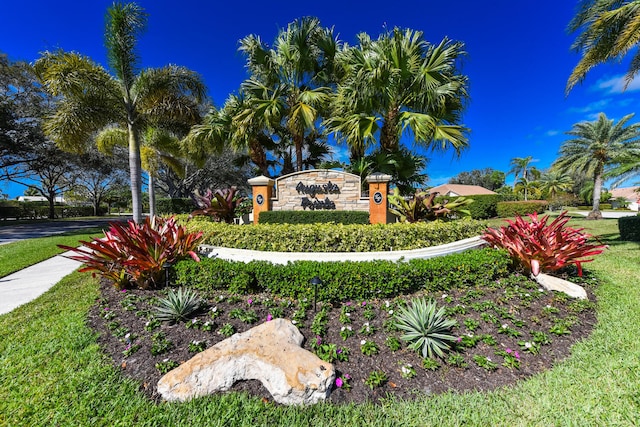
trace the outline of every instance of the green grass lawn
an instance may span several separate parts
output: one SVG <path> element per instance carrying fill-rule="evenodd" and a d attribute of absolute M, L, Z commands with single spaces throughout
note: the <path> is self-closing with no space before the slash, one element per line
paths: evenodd
<path fill-rule="evenodd" d="M 45 260 L 65 251 L 55 245 L 60 244 L 77 247 L 79 240 L 89 240 L 94 236 L 103 236 L 101 227 L 93 229 L 87 229 L 77 232 L 60 234 L 53 236 L 24 240 L 4 245 L 0 245 L 0 278 L 29 266 Z"/>
<path fill-rule="evenodd" d="M 12 425 L 197 426 L 326 426 L 423 426 L 428 425 L 529 426 L 570 425 L 590 426 L 637 425 L 640 405 L 640 312 L 640 272 L 638 268 L 639 243 L 618 241 L 617 221 L 583 221 L 573 221 L 574 226 L 587 227 L 590 233 L 599 234 L 611 248 L 584 267 L 598 274 L 602 283 L 596 291 L 598 302 L 598 325 L 590 338 L 575 345 L 572 356 L 549 371 L 504 389 L 489 393 L 448 393 L 410 402 L 388 401 L 380 405 L 341 406 L 322 404 L 307 408 L 293 408 L 274 406 L 243 394 L 233 394 L 200 398 L 184 404 L 151 402 L 137 390 L 138 385 L 122 377 L 101 352 L 94 335 L 85 324 L 86 313 L 98 295 L 97 286 L 90 276 L 76 273 L 67 277 L 37 300 L 0 317 L 0 425 Z"/>

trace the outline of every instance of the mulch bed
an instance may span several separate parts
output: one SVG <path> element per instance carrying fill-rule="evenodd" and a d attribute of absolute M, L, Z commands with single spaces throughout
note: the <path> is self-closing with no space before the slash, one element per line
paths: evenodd
<path fill-rule="evenodd" d="M 477 343 L 469 348 L 458 342 L 449 356 L 438 360 L 439 367 L 434 370 L 423 368 L 423 358 L 403 341 L 400 350 L 391 351 L 386 344 L 388 337 L 400 338 L 401 332 L 389 330 L 393 314 L 403 302 L 398 299 L 359 301 L 349 302 L 351 324 L 340 323 L 340 314 L 344 305 L 333 307 L 318 303 L 318 313 L 325 306 L 328 316 L 325 333 L 321 338 L 323 343 L 333 343 L 349 352 L 348 362 L 334 361 L 337 373 L 345 378 L 350 389 L 335 387 L 329 401 L 336 403 L 379 401 L 389 396 L 406 399 L 450 391 L 490 390 L 509 385 L 548 369 L 569 355 L 573 344 L 589 335 L 596 323 L 595 304 L 577 302 L 561 294 L 541 291 L 536 283 L 524 277 L 516 275 L 505 283 L 497 283 L 489 288 L 470 288 L 429 295 L 447 308 L 449 317 L 458 320 L 452 334 L 462 337 L 485 337 L 489 343 L 476 339 Z M 211 331 L 186 327 L 185 323 L 169 324 L 163 323 L 150 332 L 144 328 L 162 291 L 128 290 L 122 293 L 107 283 L 101 283 L 101 297 L 88 314 L 88 324 L 98 335 L 98 342 L 122 374 L 139 382 L 141 390 L 152 399 L 160 400 L 156 387 L 161 375 L 155 364 L 171 361 L 182 363 L 195 355 L 187 349 L 192 341 L 203 341 L 209 348 L 227 337 L 217 333 L 224 324 L 232 325 L 236 332 L 243 332 L 265 320 L 275 306 L 281 309 L 285 318 L 292 319 L 301 304 L 305 309 L 306 319 L 296 323 L 305 338 L 304 348 L 310 350 L 318 335 L 310 330 L 315 315 L 312 303 L 275 298 L 267 294 L 236 296 L 219 293 L 209 295 L 208 307 L 196 317 L 198 324 L 210 323 Z M 235 385 L 232 391 L 244 391 L 269 401 L 274 401 L 265 388 L 257 381 L 246 381 Z M 529 353 L 519 342 L 534 342 L 534 332 L 545 334 L 551 342 L 539 346 L 539 354 Z M 163 334 L 171 347 L 161 354 L 151 355 L 152 337 L 159 332 Z M 496 353 L 508 349 L 519 352 L 519 368 L 503 366 L 507 358 Z M 256 314 L 257 320 L 252 324 L 229 316 L 235 308 Z M 388 379 L 373 388 L 364 383 L 373 371 L 383 371 Z M 366 356 L 360 351 L 363 338 L 375 342 L 379 349 L 378 355 Z M 496 366 L 490 370 L 478 365 L 479 356 L 488 357 Z M 341 327 L 351 326 L 354 334 L 345 340 L 340 336 Z M 376 330 L 372 335 L 364 335 L 360 331 L 366 321 Z M 407 378 L 402 375 L 402 366 L 415 370 L 415 376 Z M 581 283 L 587 290 L 590 301 L 596 301 L 590 284 Z M 215 319 L 210 315 L 213 307 L 218 314 Z M 138 350 L 123 353 L 131 345 Z M 412 296 L 402 296 L 403 301 L 409 301 Z M 490 346 L 491 337 L 496 341 Z"/>

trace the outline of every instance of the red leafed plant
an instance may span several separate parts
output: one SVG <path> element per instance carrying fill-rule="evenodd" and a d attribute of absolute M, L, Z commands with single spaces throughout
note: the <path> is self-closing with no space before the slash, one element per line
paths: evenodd
<path fill-rule="evenodd" d="M 229 223 L 233 223 L 235 216 L 235 212 L 245 198 L 238 195 L 237 187 L 233 186 L 226 189 L 219 189 L 213 192 L 208 188 L 203 196 L 196 190 L 192 196 L 192 198 L 199 209 L 192 212 L 191 217 L 199 215 L 210 216 L 214 218 L 218 221 Z"/>
<path fill-rule="evenodd" d="M 606 246 L 593 244 L 587 241 L 593 236 L 582 232 L 583 228 L 576 229 L 565 226 L 570 219 L 565 210 L 547 226 L 549 215 L 538 219 L 537 214 L 529 214 L 530 222 L 519 216 L 513 221 L 507 220 L 509 225 L 500 229 L 488 228 L 482 237 L 487 243 L 496 247 L 506 249 L 512 258 L 519 262 L 526 271 L 537 275 L 539 271 L 555 271 L 574 263 L 578 269 L 578 275 L 582 275 L 581 263 L 594 260 L 588 257 L 602 253 Z"/>
<path fill-rule="evenodd" d="M 68 257 L 86 264 L 79 271 L 89 271 L 113 281 L 118 288 L 132 286 L 144 289 L 158 287 L 162 282 L 164 263 L 173 263 L 189 256 L 199 262 L 199 258 L 195 251 L 203 236 L 202 232 L 188 233 L 183 226 L 176 224 L 175 218 L 164 219 L 160 217 L 145 218 L 144 223 L 138 224 L 133 221 L 110 223 L 110 229 L 104 232 L 105 236 L 99 239 L 94 238 L 91 242 L 79 241 L 83 246 L 76 248 L 62 245 L 58 247 L 78 253 Z"/>

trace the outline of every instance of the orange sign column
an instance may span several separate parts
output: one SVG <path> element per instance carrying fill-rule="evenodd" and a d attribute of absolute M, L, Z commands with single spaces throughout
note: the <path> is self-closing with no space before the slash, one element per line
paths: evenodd
<path fill-rule="evenodd" d="M 274 181 L 266 176 L 260 176 L 248 180 L 247 182 L 252 186 L 253 200 L 253 223 L 258 225 L 259 214 L 263 211 L 271 211 L 271 203 Z"/>
<path fill-rule="evenodd" d="M 368 176 L 366 180 L 369 184 L 369 202 L 370 224 L 386 224 L 387 220 L 388 204 L 387 200 L 388 190 L 388 184 L 392 177 L 388 175 L 380 173 L 375 173 Z"/>

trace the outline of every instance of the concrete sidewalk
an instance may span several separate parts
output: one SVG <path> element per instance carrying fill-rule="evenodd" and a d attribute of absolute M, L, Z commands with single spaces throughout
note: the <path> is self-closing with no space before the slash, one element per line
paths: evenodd
<path fill-rule="evenodd" d="M 4 314 L 9 312 L 21 305 L 26 303 L 36 298 L 45 292 L 67 275 L 73 272 L 80 267 L 81 263 L 64 257 L 63 255 L 69 255 L 73 252 L 68 252 L 54 257 L 29 267 L 7 276 L 0 278 L 0 314 Z"/>

